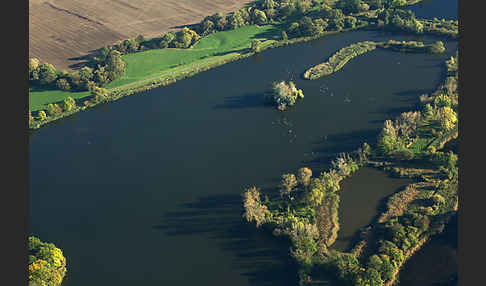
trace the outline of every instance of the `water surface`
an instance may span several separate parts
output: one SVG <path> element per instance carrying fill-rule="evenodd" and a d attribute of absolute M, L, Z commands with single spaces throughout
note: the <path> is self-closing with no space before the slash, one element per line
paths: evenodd
<path fill-rule="evenodd" d="M 296 285 L 295 269 L 288 256 L 288 244 L 241 221 L 241 192 L 251 184 L 265 189 L 274 187 L 282 173 L 294 171 L 303 166 L 310 166 L 315 174 L 325 169 L 338 152 L 353 150 L 365 141 L 373 143 L 384 121 L 412 108 L 417 102 L 417 95 L 432 92 L 442 79 L 445 59 L 455 54 L 457 42 L 446 42 L 447 53 L 440 55 L 407 54 L 378 50 L 352 60 L 340 71 L 328 77 L 313 81 L 306 81 L 300 78 L 305 69 L 324 60 L 345 45 L 364 40 L 411 40 L 411 36 L 396 36 L 369 31 L 359 31 L 329 37 L 316 41 L 266 51 L 255 57 L 222 66 L 168 86 L 128 97 L 111 104 L 99 106 L 42 128 L 29 135 L 30 232 L 60 247 L 67 258 L 68 272 L 64 285 L 228 285 Z M 283 113 L 263 105 L 263 92 L 273 80 L 292 80 L 304 91 L 305 99 L 289 110 Z M 347 194 L 343 193 L 341 213 L 346 214 L 349 210 L 345 202 Z M 384 182 L 383 186 L 393 190 L 397 184 Z M 352 218 L 343 217 L 343 226 L 352 222 Z M 435 41 L 433 37 L 424 37 L 425 42 Z"/>

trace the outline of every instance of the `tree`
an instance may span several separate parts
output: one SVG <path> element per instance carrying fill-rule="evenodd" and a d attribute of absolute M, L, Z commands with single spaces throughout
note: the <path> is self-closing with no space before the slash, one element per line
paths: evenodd
<path fill-rule="evenodd" d="M 444 107 L 439 108 L 438 113 L 440 123 L 443 130 L 448 131 L 452 129 L 456 126 L 457 120 L 457 115 L 451 107 L 447 106 L 442 106 Z"/>
<path fill-rule="evenodd" d="M 140 34 L 141 35 L 138 35 L 135 39 L 136 42 L 140 44 L 141 43 L 145 42 L 146 40 L 144 36 Z"/>
<path fill-rule="evenodd" d="M 286 32 L 284 31 L 282 31 L 282 39 L 283 41 L 287 41 L 288 40 L 288 36 Z"/>
<path fill-rule="evenodd" d="M 33 124 L 34 119 L 31 113 L 31 111 L 29 111 L 28 114 L 28 120 L 29 126 L 32 122 Z"/>
<path fill-rule="evenodd" d="M 39 118 L 42 122 L 43 121 L 47 119 L 47 116 L 44 110 L 40 110 L 38 113 Z"/>
<path fill-rule="evenodd" d="M 28 275 L 29 285 L 58 286 L 61 284 L 66 272 L 66 260 L 61 250 L 51 243 L 46 243 L 42 242 L 36 237 L 30 236 L 28 239 L 28 250 L 29 256 Z"/>
<path fill-rule="evenodd" d="M 29 80 L 34 81 L 40 80 L 39 79 L 39 60 L 36 58 L 30 58 L 29 61 Z"/>
<path fill-rule="evenodd" d="M 301 33 L 306 36 L 311 36 L 316 35 L 323 32 L 323 28 L 321 26 L 315 25 L 311 18 L 307 16 L 305 16 L 299 21 L 299 25 Z"/>
<path fill-rule="evenodd" d="M 226 27 L 227 26 L 226 19 L 221 12 L 220 12 L 213 14 L 211 17 L 212 20 L 215 25 L 216 29 L 219 31 L 223 31 Z"/>
<path fill-rule="evenodd" d="M 281 181 L 280 195 L 282 196 L 287 195 L 288 197 L 293 190 L 296 185 L 297 187 L 298 182 L 295 175 L 290 173 L 288 174 L 283 174 L 281 178 L 282 178 Z"/>
<path fill-rule="evenodd" d="M 294 83 L 290 81 L 288 84 L 284 81 L 279 82 L 274 82 L 272 86 L 272 101 L 276 104 L 278 109 L 282 111 L 286 109 L 289 106 L 293 106 L 296 102 L 297 98 L 303 98 L 304 96 L 302 90 L 297 89 Z"/>
<path fill-rule="evenodd" d="M 365 2 L 369 5 L 370 9 L 374 10 L 383 8 L 384 6 L 384 0 L 367 0 L 363 1 Z"/>
<path fill-rule="evenodd" d="M 93 78 L 93 69 L 89 67 L 85 66 L 79 70 L 79 74 L 80 80 L 86 88 L 86 84 L 87 82 L 92 80 Z"/>
<path fill-rule="evenodd" d="M 205 19 L 200 26 L 199 31 L 202 36 L 205 36 L 210 34 L 214 32 L 215 27 L 214 22 L 208 19 Z"/>
<path fill-rule="evenodd" d="M 301 167 L 303 168 L 298 169 L 297 175 L 297 179 L 299 183 L 307 187 L 310 183 L 312 175 L 312 170 L 306 167 Z"/>
<path fill-rule="evenodd" d="M 133 53 L 137 51 L 140 43 L 133 39 L 126 39 L 119 44 L 119 51 L 124 54 L 129 53 Z"/>
<path fill-rule="evenodd" d="M 274 0 L 264 0 L 262 3 L 262 9 L 266 10 L 269 9 L 274 9 L 276 6 Z"/>
<path fill-rule="evenodd" d="M 67 79 L 63 78 L 59 78 L 56 82 L 56 87 L 61 90 L 68 91 L 71 89 L 70 85 Z"/>
<path fill-rule="evenodd" d="M 61 113 L 62 113 L 62 108 L 57 104 L 53 104 L 51 103 L 47 105 L 47 113 L 49 116 L 53 116 L 58 115 Z"/>
<path fill-rule="evenodd" d="M 300 35 L 300 26 L 298 22 L 292 22 L 289 27 L 288 30 L 288 31 L 291 35 L 298 36 Z"/>
<path fill-rule="evenodd" d="M 235 12 L 228 15 L 227 18 L 227 24 L 229 29 L 236 29 L 245 25 L 244 19 L 242 17 L 240 13 L 240 11 L 235 11 Z"/>
<path fill-rule="evenodd" d="M 354 17 L 350 16 L 346 16 L 344 19 L 346 29 L 347 28 L 355 28 L 357 23 L 357 19 Z"/>
<path fill-rule="evenodd" d="M 444 45 L 442 41 L 436 41 L 435 43 L 430 46 L 429 51 L 432 53 L 442 53 L 446 50 Z"/>
<path fill-rule="evenodd" d="M 159 47 L 162 48 L 166 48 L 170 46 L 172 42 L 176 37 L 176 33 L 172 31 L 169 31 L 163 36 L 159 43 Z"/>
<path fill-rule="evenodd" d="M 312 6 L 312 1 L 308 0 L 298 0 L 296 3 L 296 8 L 298 12 L 302 13 L 302 14 L 307 12 Z"/>
<path fill-rule="evenodd" d="M 365 7 L 366 7 L 366 5 L 369 10 L 369 6 L 365 4 L 362 0 L 340 0 L 340 1 L 336 3 L 336 8 L 337 8 L 341 9 L 344 13 L 348 14 L 351 13 L 358 13 L 367 10 Z"/>
<path fill-rule="evenodd" d="M 122 61 L 120 52 L 119 52 L 115 50 L 111 50 L 108 55 L 106 60 L 105 69 L 107 73 L 108 77 L 110 81 L 113 81 L 120 78 L 124 72 L 125 70 L 125 63 Z"/>
<path fill-rule="evenodd" d="M 385 9 L 396 8 L 396 7 L 405 6 L 407 4 L 406 1 L 407 0 L 384 0 L 384 5 Z"/>
<path fill-rule="evenodd" d="M 253 53 L 257 53 L 261 51 L 261 42 L 258 40 L 252 40 L 251 43 L 250 47 L 250 51 Z"/>
<path fill-rule="evenodd" d="M 187 48 L 192 44 L 199 40 L 200 36 L 194 31 L 186 27 L 183 28 L 183 29 L 179 31 L 175 34 L 175 38 L 171 43 L 171 47 L 180 48 Z"/>
<path fill-rule="evenodd" d="M 100 86 L 102 86 L 108 83 L 109 83 L 109 79 L 107 71 L 106 71 L 104 66 L 102 66 L 100 67 L 94 71 L 93 77 L 93 81 L 99 85 Z"/>
<path fill-rule="evenodd" d="M 38 66 L 39 79 L 39 83 L 42 85 L 48 85 L 54 82 L 57 78 L 57 72 L 53 65 L 52 65 L 48 63 L 43 63 Z"/>
<path fill-rule="evenodd" d="M 260 227 L 266 220 L 266 216 L 270 214 L 270 212 L 267 207 L 261 202 L 260 197 L 260 190 L 253 186 L 246 190 L 243 194 L 243 200 L 244 212 L 243 217 L 249 222 L 255 221 L 256 227 Z"/>
<path fill-rule="evenodd" d="M 66 111 L 71 111 L 76 105 L 75 100 L 73 98 L 69 97 L 68 96 L 65 100 L 64 98 L 63 105 L 63 109 Z"/>
<path fill-rule="evenodd" d="M 257 9 L 253 9 L 253 17 L 252 17 L 254 21 L 257 25 L 262 25 L 266 24 L 268 20 L 266 14 L 262 11 Z"/>
<path fill-rule="evenodd" d="M 370 284 L 368 285 L 373 286 L 381 286 L 383 285 L 383 281 L 380 274 L 376 269 L 372 268 L 368 268 L 366 271 L 366 278 L 369 280 Z"/>

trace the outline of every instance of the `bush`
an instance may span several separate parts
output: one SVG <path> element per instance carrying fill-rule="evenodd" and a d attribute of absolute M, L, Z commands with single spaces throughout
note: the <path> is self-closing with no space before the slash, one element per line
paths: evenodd
<path fill-rule="evenodd" d="M 42 122 L 43 121 L 47 119 L 47 116 L 44 110 L 40 110 L 38 113 L 39 118 Z"/>
<path fill-rule="evenodd" d="M 36 237 L 30 236 L 28 239 L 28 252 L 29 256 L 28 274 L 29 285 L 59 286 L 61 284 L 66 272 L 66 260 L 61 250 L 51 243 L 42 242 Z"/>
<path fill-rule="evenodd" d="M 71 111 L 75 106 L 76 108 L 76 104 L 74 99 L 70 97 L 67 97 L 63 102 L 63 109 L 66 111 Z"/>
<path fill-rule="evenodd" d="M 277 82 L 273 83 L 272 90 L 272 95 L 273 101 L 277 106 L 279 110 L 283 111 L 289 106 L 293 106 L 298 98 L 303 98 L 304 96 L 302 90 L 297 89 L 291 80 L 288 84 L 284 81 L 280 81 L 282 82 Z"/>
<path fill-rule="evenodd" d="M 68 91 L 71 89 L 70 85 L 67 79 L 63 78 L 61 78 L 56 81 L 56 87 L 61 90 Z"/>
<path fill-rule="evenodd" d="M 54 116 L 58 115 L 62 113 L 62 108 L 57 104 L 53 104 L 51 103 L 47 105 L 47 114 L 50 116 Z"/>

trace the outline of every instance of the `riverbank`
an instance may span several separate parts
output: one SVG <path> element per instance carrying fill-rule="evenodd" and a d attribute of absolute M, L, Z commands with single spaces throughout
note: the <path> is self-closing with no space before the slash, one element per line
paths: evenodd
<path fill-rule="evenodd" d="M 34 130 L 39 128 L 49 123 L 95 106 L 99 104 L 116 101 L 122 98 L 133 94 L 168 85 L 197 74 L 228 63 L 253 56 L 258 53 L 249 50 L 245 45 L 232 52 L 229 52 L 223 55 L 210 57 L 196 62 L 168 69 L 159 75 L 118 86 L 108 89 L 108 95 L 105 100 L 75 108 L 72 110 L 53 117 L 48 116 L 46 120 L 40 120 L 36 116 L 34 121 L 29 124 L 29 129 Z M 361 29 L 367 27 L 369 23 L 365 23 L 359 26 L 338 31 L 327 31 L 314 36 L 301 37 L 287 40 L 276 40 L 268 39 L 262 42 L 260 52 L 270 49 L 315 40 L 327 36 Z M 86 92 L 82 96 L 75 98 L 79 102 L 83 102 L 93 96 Z M 71 93 L 65 92 L 66 96 L 70 96 Z M 118 84 L 115 81 L 113 85 Z M 146 51 L 139 54 L 147 53 Z"/>

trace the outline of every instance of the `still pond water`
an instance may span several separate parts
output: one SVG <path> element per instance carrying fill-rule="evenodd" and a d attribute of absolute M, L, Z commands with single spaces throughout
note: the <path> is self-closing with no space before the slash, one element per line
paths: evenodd
<path fill-rule="evenodd" d="M 113 104 L 103 105 L 42 128 L 29 136 L 30 166 L 30 233 L 61 248 L 67 258 L 68 272 L 63 286 L 98 285 L 217 285 L 296 285 L 295 269 L 288 256 L 288 244 L 241 221 L 241 193 L 246 186 L 255 185 L 265 190 L 276 186 L 282 173 L 294 171 L 303 166 L 309 166 L 316 175 L 326 169 L 338 152 L 354 150 L 365 141 L 373 143 L 384 121 L 413 108 L 419 95 L 433 91 L 443 78 L 445 59 L 456 53 L 457 41 L 445 42 L 447 50 L 443 55 L 407 54 L 378 50 L 352 60 L 342 70 L 331 76 L 313 81 L 302 80 L 301 75 L 307 68 L 324 60 L 338 49 L 355 42 L 366 40 L 422 40 L 429 43 L 438 39 L 430 37 L 421 38 L 370 31 L 359 31 L 329 37 L 315 41 L 266 51 L 257 56 L 211 70 L 172 85 L 125 98 Z M 408 181 L 393 179 L 376 170 L 365 168 L 344 183 L 340 211 L 342 224 L 336 248 L 347 249 L 354 233 L 373 219 L 381 197 L 395 192 Z M 274 80 L 292 80 L 304 91 L 305 99 L 285 113 L 263 105 L 263 92 Z"/>

